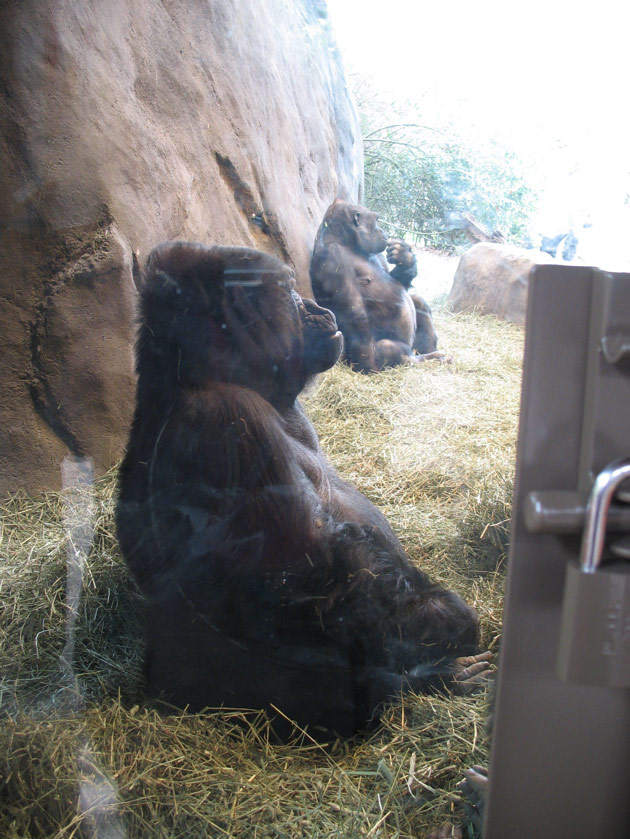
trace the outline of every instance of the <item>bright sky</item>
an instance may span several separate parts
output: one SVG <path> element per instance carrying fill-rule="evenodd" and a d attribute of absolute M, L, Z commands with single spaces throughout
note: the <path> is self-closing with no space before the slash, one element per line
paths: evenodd
<path fill-rule="evenodd" d="M 438 95 L 450 113 L 457 115 L 462 130 L 485 132 L 535 160 L 546 185 L 540 221 L 544 225 L 582 224 L 588 214 L 602 233 L 607 228 L 607 253 L 618 250 L 620 236 L 629 241 L 630 213 L 626 218 L 623 200 L 630 190 L 630 5 L 624 0 L 602 0 L 586 3 L 557 0 L 524 0 L 518 4 L 509 0 L 378 0 L 327 0 L 335 34 L 348 68 L 369 74 L 400 99 Z M 603 266 L 617 271 L 619 258 L 630 271 L 630 258 L 616 256 Z"/>

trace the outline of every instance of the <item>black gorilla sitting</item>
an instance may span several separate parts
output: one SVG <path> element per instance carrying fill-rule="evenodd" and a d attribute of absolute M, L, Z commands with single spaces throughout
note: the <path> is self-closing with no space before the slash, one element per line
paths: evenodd
<path fill-rule="evenodd" d="M 141 318 L 137 349 L 137 404 L 126 455 L 120 471 L 117 528 L 123 554 L 148 603 L 146 675 L 152 692 L 192 711 L 207 706 L 277 708 L 302 725 L 318 725 L 346 736 L 369 725 L 380 703 L 406 689 L 421 691 L 467 683 L 487 667 L 484 656 L 461 660 L 477 652 L 478 624 L 475 614 L 457 595 L 441 588 L 411 565 L 384 517 L 366 498 L 340 478 L 319 449 L 317 435 L 296 398 L 309 378 L 335 364 L 343 345 L 333 314 L 296 294 L 291 271 L 276 259 L 251 249 L 168 242 L 154 249 L 147 262 L 141 296 Z"/>
<path fill-rule="evenodd" d="M 407 363 L 416 363 L 424 359 L 444 357 L 443 353 L 436 351 L 437 340 L 429 306 L 418 294 L 409 291 L 417 272 L 416 259 L 409 245 L 401 239 L 388 240 L 378 223 L 378 215 L 366 208 L 337 199 L 328 209 L 317 233 L 310 268 L 311 283 L 317 302 L 333 311 L 345 341 L 345 360 L 355 369 L 365 373 L 376 372 L 386 367 Z M 389 270 L 387 262 L 394 264 L 394 269 Z"/>

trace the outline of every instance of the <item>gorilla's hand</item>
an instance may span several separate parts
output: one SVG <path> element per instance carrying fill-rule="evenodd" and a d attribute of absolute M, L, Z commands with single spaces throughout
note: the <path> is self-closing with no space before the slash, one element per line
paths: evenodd
<path fill-rule="evenodd" d="M 488 651 L 476 655 L 461 657 L 455 659 L 455 667 L 453 673 L 454 681 L 453 692 L 460 694 L 464 694 L 472 692 L 479 689 L 488 683 L 491 673 L 491 667 L 492 653 Z"/>
<path fill-rule="evenodd" d="M 389 263 L 406 267 L 411 267 L 415 262 L 415 258 L 410 245 L 403 240 L 399 239 L 389 239 L 387 243 L 386 254 L 386 258 Z"/>

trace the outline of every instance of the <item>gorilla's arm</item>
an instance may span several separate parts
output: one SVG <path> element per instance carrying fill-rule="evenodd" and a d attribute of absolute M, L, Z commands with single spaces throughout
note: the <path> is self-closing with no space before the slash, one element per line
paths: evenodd
<path fill-rule="evenodd" d="M 416 258 L 412 251 L 410 246 L 403 240 L 399 239 L 390 239 L 387 244 L 386 255 L 387 262 L 394 264 L 394 268 L 390 272 L 390 277 L 401 283 L 405 289 L 409 289 L 417 274 L 417 265 Z"/>
<path fill-rule="evenodd" d="M 179 399 L 150 448 L 130 447 L 121 472 L 121 489 L 117 515 L 119 538 L 130 567 L 143 591 L 161 586 L 164 573 L 188 577 L 191 564 L 204 574 L 242 574 L 260 566 L 269 571 L 304 554 L 313 537 L 313 504 L 304 489 L 304 475 L 296 465 L 294 451 L 279 414 L 256 392 L 236 385 L 216 382 L 206 388 L 189 390 Z"/>

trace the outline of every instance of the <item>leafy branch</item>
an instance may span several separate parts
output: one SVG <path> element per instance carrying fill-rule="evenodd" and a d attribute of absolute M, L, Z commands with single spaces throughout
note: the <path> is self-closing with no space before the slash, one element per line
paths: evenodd
<path fill-rule="evenodd" d="M 393 122 L 391 118 L 401 106 L 383 101 L 363 84 L 354 90 L 362 125 L 365 157 L 365 204 L 381 216 L 381 221 L 396 235 L 409 237 L 419 243 L 428 242 L 447 251 L 467 242 L 463 226 L 453 221 L 468 213 L 489 230 L 500 230 L 506 240 L 520 245 L 527 231 L 536 196 L 524 177 L 524 168 L 514 154 L 490 140 L 482 144 L 465 141 L 448 123 L 433 125 L 422 119 Z M 417 107 L 407 104 L 404 113 L 419 113 Z"/>

